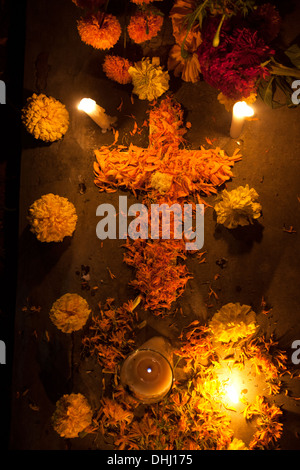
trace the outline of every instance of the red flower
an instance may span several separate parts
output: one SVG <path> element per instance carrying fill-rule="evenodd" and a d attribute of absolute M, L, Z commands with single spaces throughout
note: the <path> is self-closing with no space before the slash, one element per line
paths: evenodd
<path fill-rule="evenodd" d="M 243 25 L 240 27 L 238 23 L 232 30 L 232 25 L 230 21 L 224 22 L 220 35 L 220 43 L 218 47 L 214 47 L 212 43 L 220 20 L 219 18 L 212 18 L 207 24 L 203 31 L 202 38 L 203 41 L 197 51 L 202 74 L 205 81 L 220 91 L 227 97 L 236 100 L 243 98 L 247 98 L 251 93 L 256 91 L 256 86 L 257 80 L 261 77 L 265 77 L 268 73 L 267 68 L 260 65 L 267 60 L 274 52 L 259 35 L 258 31 L 252 29 Z"/>
<path fill-rule="evenodd" d="M 273 41 L 278 35 L 281 27 L 282 21 L 280 16 L 274 5 L 268 3 L 258 6 L 256 10 L 252 13 L 251 18 L 256 24 L 256 26 L 259 31 L 262 38 L 267 42 Z"/>

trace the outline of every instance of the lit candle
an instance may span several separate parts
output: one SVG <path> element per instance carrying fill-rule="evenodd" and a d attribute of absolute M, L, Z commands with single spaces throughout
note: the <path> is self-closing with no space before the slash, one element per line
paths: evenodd
<path fill-rule="evenodd" d="M 233 403 L 236 404 L 239 402 L 239 393 L 238 388 L 236 385 L 232 384 L 228 384 L 225 388 L 226 395 L 229 400 Z"/>
<path fill-rule="evenodd" d="M 237 139 L 242 131 L 245 119 L 247 117 L 253 116 L 254 112 L 254 111 L 246 102 L 242 101 L 235 103 L 234 107 L 233 105 L 232 119 L 230 131 L 230 136 L 235 139 Z"/>
<path fill-rule="evenodd" d="M 144 403 L 154 403 L 160 401 L 171 389 L 173 381 L 173 374 L 172 367 L 168 358 L 169 354 L 167 348 L 167 344 L 163 338 L 155 337 L 145 343 L 137 350 L 127 357 L 121 369 L 121 381 L 124 387 L 129 389 L 136 399 Z"/>
<path fill-rule="evenodd" d="M 78 109 L 84 112 L 89 115 L 92 120 L 101 128 L 104 134 L 107 130 L 111 130 L 113 124 L 116 122 L 117 118 L 109 116 L 105 113 L 105 109 L 100 106 L 93 100 L 89 98 L 83 98 L 78 105 Z"/>

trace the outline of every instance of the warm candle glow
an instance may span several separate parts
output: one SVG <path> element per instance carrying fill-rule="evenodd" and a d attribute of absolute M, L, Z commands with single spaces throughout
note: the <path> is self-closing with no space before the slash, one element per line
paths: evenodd
<path fill-rule="evenodd" d="M 93 100 L 89 98 L 83 98 L 78 105 L 78 109 L 85 112 L 99 127 L 101 127 L 103 134 L 107 131 L 112 129 L 112 125 L 116 122 L 117 118 L 109 116 L 105 113 L 105 109 L 100 106 Z"/>
<path fill-rule="evenodd" d="M 234 104 L 232 114 L 232 119 L 230 131 L 230 136 L 235 139 L 237 139 L 242 131 L 243 129 L 244 122 L 246 117 L 250 117 L 254 115 L 254 111 L 245 101 L 241 101 Z"/>
<path fill-rule="evenodd" d="M 239 401 L 239 394 L 236 386 L 232 384 L 228 384 L 225 388 L 227 398 L 233 403 L 237 404 Z"/>
<path fill-rule="evenodd" d="M 83 98 L 80 102 L 78 106 L 78 109 L 83 111 L 87 113 L 91 113 L 91 112 L 95 111 L 96 107 L 96 102 L 93 100 L 89 98 Z"/>
<path fill-rule="evenodd" d="M 245 101 L 241 101 L 236 103 L 235 104 L 233 107 L 233 113 L 235 117 L 240 118 L 250 117 L 254 115 L 254 111 Z"/>

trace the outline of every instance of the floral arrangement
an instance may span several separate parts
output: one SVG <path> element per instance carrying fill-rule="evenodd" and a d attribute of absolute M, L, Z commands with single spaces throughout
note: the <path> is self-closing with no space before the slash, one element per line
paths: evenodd
<path fill-rule="evenodd" d="M 209 327 L 216 341 L 224 343 L 232 342 L 234 343 L 242 339 L 248 339 L 256 333 L 258 329 L 258 326 L 256 322 L 256 316 L 250 306 L 230 303 L 225 305 L 216 313 L 214 315 L 212 319 L 209 323 Z"/>
<path fill-rule="evenodd" d="M 81 393 L 75 394 L 73 393 L 68 395 L 66 394 L 59 399 L 56 404 L 56 408 L 51 419 L 54 430 L 62 437 L 67 438 L 74 438 L 79 437 L 79 434 L 85 430 L 91 423 L 93 414 L 92 410 L 86 398 Z"/>
<path fill-rule="evenodd" d="M 149 147 L 145 149 L 132 145 L 127 149 L 123 145 L 112 148 L 105 146 L 95 150 L 96 160 L 94 164 L 95 183 L 101 191 L 113 191 L 120 187 L 129 188 L 135 195 L 138 190 L 145 192 L 150 191 L 149 200 L 169 205 L 195 194 L 200 202 L 200 193 L 211 195 L 216 193 L 219 186 L 232 176 L 231 168 L 240 158 L 238 150 L 229 158 L 221 148 L 190 150 L 183 148 L 185 142 L 183 136 L 186 131 L 183 121 L 183 112 L 181 106 L 169 95 L 150 109 L 149 116 Z M 145 240 L 139 239 L 132 242 L 128 240 L 126 244 L 127 251 L 124 256 L 124 261 L 135 269 L 135 280 L 131 283 L 139 292 L 145 308 L 159 315 L 171 310 L 172 303 L 182 294 L 190 276 L 185 266 L 181 263 L 181 259 L 186 259 L 185 246 L 182 240 Z M 150 203 L 145 196 L 144 204 Z"/>
<path fill-rule="evenodd" d="M 220 33 L 220 43 L 218 47 L 213 46 L 213 40 L 216 34 L 219 18 L 211 18 L 207 23 L 202 32 L 202 42 L 197 51 L 202 74 L 205 81 L 215 88 L 222 92 L 225 96 L 236 101 L 242 100 L 257 90 L 257 83 L 261 78 L 266 79 L 269 75 L 268 67 L 261 65 L 275 54 L 275 50 L 270 47 L 258 33 L 258 31 L 244 25 L 240 21 L 233 25 L 233 20 L 225 20 Z"/>
<path fill-rule="evenodd" d="M 132 64 L 128 59 L 116 55 L 112 55 L 107 54 L 104 59 L 103 65 L 103 69 L 105 73 L 108 78 L 121 84 L 127 84 L 131 82 L 132 78 L 128 71 Z"/>
<path fill-rule="evenodd" d="M 260 376 L 267 385 L 269 395 L 276 395 L 285 387 L 280 378 L 287 372 L 287 354 L 277 349 L 275 340 L 255 336 L 259 328 L 254 311 L 247 305 L 230 303 L 222 306 L 204 327 L 196 320 L 182 330 L 174 354 L 177 359 L 175 371 L 180 370 L 169 396 L 164 399 L 161 406 L 147 406 L 146 410 L 119 385 L 120 364 L 135 347 L 136 333 L 147 321 L 140 323 L 138 314 L 132 312 L 142 300 L 143 306 L 159 316 L 164 309 L 170 311 L 173 303 L 183 292 L 190 275 L 181 261 L 186 256 L 183 240 L 139 240 L 127 241 L 124 261 L 135 269 L 135 279 L 130 284 L 139 291 L 138 298 L 117 308 L 109 298 L 98 315 L 93 316 L 87 335 L 82 340 L 84 352 L 94 355 L 110 382 L 108 391 L 103 377 L 101 405 L 95 416 L 86 398 L 80 394 L 63 395 L 57 403 L 52 419 L 53 428 L 62 438 L 76 438 L 83 432 L 99 432 L 113 440 L 115 448 L 122 450 L 237 450 L 274 448 L 283 431 L 280 407 L 269 403 L 265 396 L 256 395 L 254 402 L 250 402 L 245 387 L 239 400 L 246 421 L 255 421 L 257 431 L 248 445 L 234 436 L 229 412 L 234 410 L 225 402 L 226 382 L 219 375 L 221 369 L 229 375 L 233 372 L 245 372 L 244 380 Z M 276 66 L 282 76 L 289 71 L 276 63 L 271 42 L 278 35 L 280 20 L 273 6 L 263 5 L 254 9 L 255 0 L 176 0 L 171 15 L 175 44 L 170 53 L 168 67 L 185 81 L 196 82 L 202 74 L 206 81 L 219 90 L 219 99 L 229 110 L 236 99 L 255 100 L 262 82 L 272 83 Z M 183 113 L 179 105 L 168 96 L 149 111 L 149 146 L 146 150 L 130 144 L 128 150 L 122 145 L 115 148 L 105 146 L 95 151 L 95 183 L 102 190 L 112 191 L 119 187 L 148 192 L 143 201 L 170 202 L 179 201 L 182 205 L 191 195 L 201 201 L 200 194 L 215 195 L 220 186 L 232 176 L 231 168 L 240 157 L 237 151 L 229 158 L 221 148 L 190 150 L 185 147 Z M 123 84 L 133 81 L 134 91 L 141 99 L 155 100 L 168 90 L 169 76 L 156 62 L 146 58 L 133 65 L 119 56 L 111 55 L 105 58 L 103 68 L 108 78 Z M 40 241 L 60 241 L 74 232 L 77 220 L 75 207 L 65 198 L 49 194 L 36 201 L 28 210 L 31 229 Z M 248 224 L 261 215 L 261 205 L 257 202 L 258 194 L 247 185 L 230 192 L 223 190 L 222 199 L 215 207 L 219 222 L 230 228 Z M 78 21 L 78 31 L 83 41 L 98 49 L 110 49 L 119 40 L 121 28 L 116 16 L 98 12 Z M 80 295 L 68 293 L 56 300 L 50 311 L 50 320 L 65 334 L 80 330 L 86 323 L 91 312 L 88 303 Z M 155 36 L 164 20 L 145 15 L 145 6 L 153 0 L 130 0 L 142 9 L 132 19 L 127 29 L 132 40 L 141 43 Z M 94 9 L 103 4 L 103 0 L 72 0 L 80 8 Z M 49 132 L 49 124 L 43 124 L 50 137 L 59 135 L 59 130 Z M 232 353 L 230 358 L 221 350 Z M 238 63 L 238 72 L 232 65 Z M 37 135 L 45 135 L 38 130 Z"/>
<path fill-rule="evenodd" d="M 162 13 L 157 10 L 141 10 L 132 15 L 130 19 L 129 23 L 127 27 L 128 35 L 135 43 L 140 44 L 146 41 L 150 40 L 156 36 L 160 30 L 163 24 L 164 19 Z"/>
<path fill-rule="evenodd" d="M 142 60 L 136 63 L 131 67 L 127 70 L 132 78 L 133 87 L 133 93 L 138 94 L 139 99 L 151 101 L 159 97 L 169 89 L 169 75 L 167 71 L 163 71 L 163 69 L 154 57 L 151 62 L 150 58 L 143 58 Z"/>
<path fill-rule="evenodd" d="M 231 109 L 228 101 L 244 101 L 252 95 L 259 95 L 269 106 L 276 107 L 285 104 L 292 107 L 291 96 L 291 84 L 295 78 L 300 78 L 299 64 L 300 50 L 297 45 L 290 46 L 287 50 L 281 51 L 279 63 L 276 57 L 277 53 L 274 41 L 278 36 L 281 25 L 281 18 L 275 6 L 268 3 L 256 5 L 256 0 L 241 0 L 237 2 L 225 0 L 176 0 L 170 14 L 174 35 L 176 43 L 170 51 L 169 62 L 169 70 L 174 70 L 175 75 L 181 75 L 183 80 L 195 82 L 201 77 L 220 92 L 220 102 L 225 101 L 226 109 Z M 278 88 L 286 94 L 286 104 L 275 101 L 274 96 Z"/>
<path fill-rule="evenodd" d="M 77 25 L 78 31 L 82 41 L 91 46 L 97 49 L 103 49 L 103 50 L 112 48 L 119 40 L 121 33 L 121 26 L 119 20 L 114 15 L 99 11 L 99 12 L 80 19 Z"/>
<path fill-rule="evenodd" d="M 88 304 L 86 300 L 77 294 L 73 294 L 67 293 L 62 296 L 54 302 L 50 311 L 50 319 L 58 329 L 65 333 L 69 333 L 80 330 L 86 323 L 91 312 Z"/>
<path fill-rule="evenodd" d="M 254 220 L 258 219 L 261 215 L 262 206 L 257 200 L 259 196 L 254 188 L 249 189 L 249 185 L 241 186 L 231 191 L 223 190 L 221 194 L 222 200 L 215 205 L 214 209 L 217 215 L 217 223 L 221 224 L 230 229 L 251 224 Z"/>
<path fill-rule="evenodd" d="M 29 208 L 28 221 L 30 225 L 30 229 L 36 236 L 39 241 L 44 242 L 60 242 L 67 236 L 72 236 L 73 233 L 76 227 L 78 217 L 77 216 L 75 206 L 66 198 L 49 193 L 36 200 Z"/>
<path fill-rule="evenodd" d="M 255 387 L 259 377 L 264 390 L 269 385 L 268 395 L 276 395 L 281 387 L 280 378 L 287 373 L 286 363 L 287 355 L 277 348 L 277 344 L 272 338 L 268 341 L 261 335 L 255 338 L 249 335 L 231 335 L 224 347 L 228 350 L 228 343 L 233 345 L 232 351 L 236 351 L 234 358 L 221 358 L 216 347 L 219 337 L 219 328 L 215 331 L 196 320 L 183 330 L 179 338 L 179 343 L 174 352 L 177 366 L 174 371 L 176 379 L 170 394 L 164 398 L 160 406 L 148 404 L 146 412 L 142 405 L 119 385 L 120 357 L 116 358 L 115 365 L 111 365 L 111 357 L 102 356 L 102 368 L 112 371 L 112 391 L 105 390 L 100 407 L 94 415 L 94 432 L 101 432 L 104 437 L 108 435 L 112 437 L 116 449 L 121 450 L 243 450 L 274 449 L 282 433 L 283 428 L 281 420 L 282 412 L 279 406 L 268 401 L 266 397 L 259 394 Z M 231 426 L 231 416 L 238 411 L 249 422 L 256 426 L 252 439 L 246 444 L 236 436 Z M 232 374 L 238 374 L 244 389 L 240 391 L 238 409 L 228 404 L 226 396 L 226 383 Z M 85 348 L 88 343 L 93 351 L 95 343 L 98 349 L 101 343 L 107 346 L 107 337 L 99 338 L 99 331 L 106 330 L 108 317 L 101 314 L 90 333 L 89 344 L 84 338 Z M 248 323 L 250 330 L 253 323 L 257 328 L 255 315 L 248 306 L 240 306 L 239 310 L 244 312 L 242 316 Z M 115 324 L 114 336 L 119 338 L 119 343 L 122 349 L 124 335 L 122 322 Z M 248 390 L 244 386 L 253 388 L 255 395 L 253 400 L 248 397 Z M 98 322 L 104 322 L 102 327 Z M 223 379 L 220 370 L 224 373 Z M 276 383 L 279 388 L 274 387 Z"/>
<path fill-rule="evenodd" d="M 35 139 L 39 139 L 46 142 L 53 142 L 62 138 L 68 130 L 69 124 L 69 114 L 65 106 L 59 101 L 52 97 L 49 97 L 44 94 L 37 94 L 35 93 L 27 99 L 27 103 L 22 110 L 21 116 L 23 124 L 28 132 L 33 135 Z"/>
<path fill-rule="evenodd" d="M 112 191 L 119 187 L 125 187 L 135 192 L 141 190 L 158 189 L 153 187 L 151 180 L 156 172 L 172 175 L 172 183 L 167 192 L 168 196 L 174 200 L 186 197 L 192 194 L 202 194 L 210 195 L 218 193 L 218 188 L 233 176 L 231 168 L 241 157 L 237 148 L 231 156 L 226 155 L 222 149 L 218 148 L 206 149 L 202 147 L 198 150 L 181 149 L 177 147 L 183 142 L 184 127 L 179 124 L 183 121 L 178 121 L 174 112 L 167 113 L 169 99 L 167 105 L 164 100 L 150 115 L 150 135 L 149 140 L 150 146 L 146 149 L 140 148 L 131 144 L 128 149 L 123 146 L 112 148 L 104 146 L 94 151 L 96 158 L 94 165 L 95 183 L 101 191 Z M 160 112 L 164 110 L 164 119 Z"/>

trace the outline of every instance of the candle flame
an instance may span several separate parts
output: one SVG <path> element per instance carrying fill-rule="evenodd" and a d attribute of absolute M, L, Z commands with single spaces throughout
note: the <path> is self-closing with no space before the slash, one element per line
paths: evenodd
<path fill-rule="evenodd" d="M 239 401 L 239 394 L 236 387 L 234 385 L 230 384 L 231 385 L 226 386 L 226 394 L 229 400 L 233 403 L 237 404 Z"/>
<path fill-rule="evenodd" d="M 93 100 L 89 98 L 83 98 L 80 102 L 78 106 L 78 109 L 83 111 L 87 113 L 89 113 L 95 110 L 96 106 L 96 102 Z"/>
<path fill-rule="evenodd" d="M 250 117 L 254 115 L 254 110 L 244 101 L 238 101 L 233 107 L 233 113 L 237 118 Z"/>

